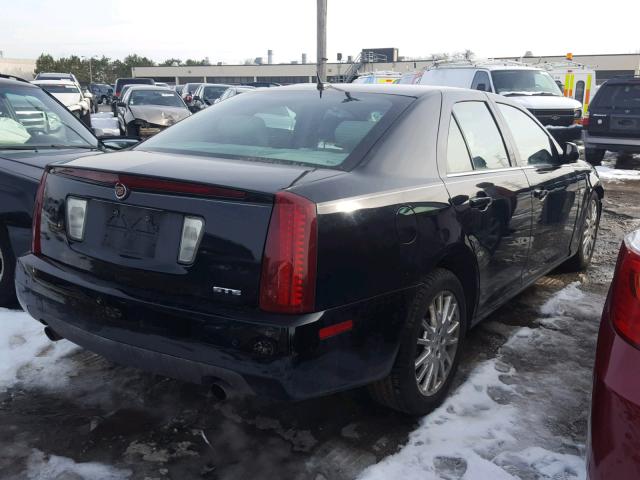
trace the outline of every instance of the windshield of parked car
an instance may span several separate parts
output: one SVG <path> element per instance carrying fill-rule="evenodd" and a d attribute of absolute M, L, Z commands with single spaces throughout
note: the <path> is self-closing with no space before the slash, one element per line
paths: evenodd
<path fill-rule="evenodd" d="M 185 107 L 185 105 L 175 92 L 166 89 L 164 90 L 146 90 L 132 91 L 129 100 L 129 106 L 153 105 L 173 107 Z"/>
<path fill-rule="evenodd" d="M 513 69 L 515 70 L 496 70 L 491 72 L 494 86 L 496 93 L 503 94 L 514 93 L 533 94 L 562 95 L 562 93 L 552 77 L 546 72 L 539 70 Z"/>
<path fill-rule="evenodd" d="M 199 83 L 187 83 L 189 84 L 185 84 L 182 91 L 184 93 L 194 93 L 197 88 L 201 85 L 203 84 Z"/>
<path fill-rule="evenodd" d="M 224 86 L 208 86 L 203 88 L 203 97 L 208 100 L 216 100 L 226 91 L 228 87 Z"/>
<path fill-rule="evenodd" d="M 253 161 L 303 164 L 340 169 L 350 156 L 361 157 L 371 144 L 414 99 L 397 95 L 352 93 L 326 89 L 321 97 L 315 89 L 306 91 L 254 91 L 217 104 L 179 123 L 140 145 L 140 150 L 168 152 Z"/>
<path fill-rule="evenodd" d="M 98 148 L 98 141 L 73 115 L 39 88 L 11 85 L 2 85 L 0 89 L 0 149 L 28 149 L 36 147 L 53 147 Z"/>
<path fill-rule="evenodd" d="M 632 109 L 640 108 L 640 83 L 631 83 L 627 84 L 606 84 L 601 86 L 593 100 L 592 107 L 606 107 Z"/>
<path fill-rule="evenodd" d="M 44 85 L 39 85 L 40 87 L 53 94 L 79 94 L 80 93 L 78 89 L 75 85 L 71 84 L 46 84 Z"/>

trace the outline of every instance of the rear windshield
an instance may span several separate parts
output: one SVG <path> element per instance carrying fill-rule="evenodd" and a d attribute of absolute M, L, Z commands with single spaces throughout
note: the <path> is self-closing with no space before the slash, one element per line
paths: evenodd
<path fill-rule="evenodd" d="M 242 160 L 300 164 L 331 168 L 345 168 L 358 161 L 368 148 L 394 120 L 414 99 L 410 97 L 396 95 L 361 93 L 347 93 L 335 90 L 325 90 L 321 98 L 316 90 L 303 91 L 256 91 L 221 102 L 181 122 L 146 141 L 137 148 L 141 150 L 180 153 Z"/>
<path fill-rule="evenodd" d="M 126 79 L 118 79 L 116 82 L 116 92 L 120 93 L 123 86 L 130 84 L 145 84 L 154 85 L 154 80 L 147 78 L 128 78 Z"/>
<path fill-rule="evenodd" d="M 592 105 L 596 107 L 628 108 L 640 108 L 640 83 L 626 84 L 604 85 L 598 90 L 597 94 L 593 100 Z"/>

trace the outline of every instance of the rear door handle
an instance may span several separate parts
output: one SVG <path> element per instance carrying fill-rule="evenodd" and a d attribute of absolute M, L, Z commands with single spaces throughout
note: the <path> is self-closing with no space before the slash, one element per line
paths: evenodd
<path fill-rule="evenodd" d="M 535 197 L 541 200 L 542 200 L 548 195 L 549 191 L 545 189 L 536 189 L 533 191 L 534 197 Z"/>
<path fill-rule="evenodd" d="M 469 200 L 470 207 L 482 210 L 486 210 L 490 206 L 493 201 L 492 197 L 484 196 L 478 196 L 470 199 Z"/>

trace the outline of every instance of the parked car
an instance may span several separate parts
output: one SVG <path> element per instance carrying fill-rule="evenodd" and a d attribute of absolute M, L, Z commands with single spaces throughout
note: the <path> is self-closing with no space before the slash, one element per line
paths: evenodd
<path fill-rule="evenodd" d="M 640 229 L 625 237 L 621 246 L 614 275 L 603 311 L 598 338 L 593 380 L 592 402 L 590 417 L 589 439 L 587 449 L 587 476 L 589 480 L 637 479 L 640 471 L 640 462 L 635 453 L 640 442 L 640 385 L 638 368 L 640 361 Z"/>
<path fill-rule="evenodd" d="M 473 61 L 439 62 L 424 71 L 420 80 L 421 85 L 437 85 L 467 88 L 496 93 L 511 98 L 530 111 L 553 135 L 560 143 L 581 138 L 582 104 L 575 99 L 564 97 L 561 90 L 546 70 L 530 66 L 520 62 L 492 61 Z"/>
<path fill-rule="evenodd" d="M 41 80 L 60 80 L 71 81 L 77 86 L 78 90 L 82 92 L 89 105 L 90 110 L 93 112 L 97 112 L 97 101 L 95 100 L 91 91 L 84 88 L 77 79 L 75 75 L 71 73 L 48 73 L 44 72 L 37 74 L 34 80 L 40 81 Z"/>
<path fill-rule="evenodd" d="M 281 83 L 262 81 L 256 81 L 254 82 L 249 82 L 241 84 L 244 86 L 249 86 L 257 88 L 268 88 L 281 86 Z"/>
<path fill-rule="evenodd" d="M 219 84 L 212 84 L 206 83 L 199 86 L 196 90 L 193 96 L 192 101 L 191 111 L 196 112 L 201 110 L 213 104 L 231 85 Z"/>
<path fill-rule="evenodd" d="M 126 85 L 154 85 L 155 83 L 153 79 L 147 78 L 141 78 L 138 77 L 134 78 L 120 78 L 116 79 L 114 91 L 114 98 L 115 102 L 112 102 L 112 110 L 115 117 L 117 114 L 116 107 L 115 103 L 121 98 L 122 88 Z"/>
<path fill-rule="evenodd" d="M 33 252 L 20 258 L 16 276 L 17 295 L 24 309 L 45 325 L 52 339 L 63 337 L 115 361 L 214 386 L 218 391 L 304 399 L 368 384 L 375 398 L 394 409 L 420 415 L 442 402 L 456 372 L 467 330 L 556 266 L 586 269 L 593 252 L 603 190 L 593 167 L 578 159 L 577 146 L 568 142 L 562 149 L 532 115 L 513 100 L 479 91 L 426 87 L 346 84 L 318 91 L 314 84 L 252 91 L 194 115 L 125 152 L 82 158 L 48 170 L 38 191 Z"/>
<path fill-rule="evenodd" d="M 80 156 L 116 148 L 127 140 L 100 142 L 87 127 L 74 116 L 53 96 L 42 89 L 25 81 L 0 74 L 0 307 L 8 306 L 14 300 L 14 276 L 16 257 L 28 252 L 31 246 L 31 235 L 32 215 L 37 188 L 45 166 L 50 163 L 61 163 Z M 130 139 L 127 144 L 133 145 Z"/>
<path fill-rule="evenodd" d="M 213 102 L 215 103 L 220 102 L 227 99 L 240 94 L 256 90 L 256 87 L 246 86 L 230 86 Z"/>
<path fill-rule="evenodd" d="M 415 84 L 419 83 L 422 75 L 422 71 L 417 72 L 409 72 L 402 74 L 402 76 L 398 78 L 393 82 L 396 84 Z"/>
<path fill-rule="evenodd" d="M 91 102 L 85 96 L 75 83 L 69 80 L 34 80 L 32 83 L 45 90 L 55 97 L 74 115 L 91 129 Z"/>
<path fill-rule="evenodd" d="M 129 136 L 145 138 L 153 135 L 185 118 L 191 114 L 185 103 L 174 91 L 160 87 L 144 85 L 129 86 L 122 100 L 118 102 L 118 119 L 121 132 Z"/>
<path fill-rule="evenodd" d="M 185 86 L 183 85 L 177 84 L 172 88 L 180 95 L 181 95 L 182 89 Z"/>
<path fill-rule="evenodd" d="M 97 104 L 110 104 L 113 97 L 113 90 L 111 86 L 106 84 L 92 83 L 88 87 L 89 91 L 92 93 Z"/>
<path fill-rule="evenodd" d="M 398 72 L 390 71 L 377 71 L 375 72 L 365 73 L 358 76 L 352 83 L 373 84 L 393 84 L 396 80 L 400 79 L 402 75 Z"/>
<path fill-rule="evenodd" d="M 602 85 L 593 99 L 589 111 L 589 116 L 584 121 L 584 128 L 583 137 L 586 159 L 593 165 L 600 165 L 606 151 L 633 153 L 640 153 L 640 76 L 629 76 L 627 77 L 618 77 L 607 81 Z"/>
<path fill-rule="evenodd" d="M 180 93 L 182 99 L 188 107 L 192 107 L 193 96 L 198 88 L 203 83 L 188 83 L 183 85 L 182 89 Z"/>

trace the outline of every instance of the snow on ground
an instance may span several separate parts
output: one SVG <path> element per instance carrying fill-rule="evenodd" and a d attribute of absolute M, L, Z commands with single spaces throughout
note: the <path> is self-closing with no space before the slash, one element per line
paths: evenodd
<path fill-rule="evenodd" d="M 423 419 L 419 428 L 410 435 L 408 443 L 397 453 L 364 471 L 361 480 L 385 480 L 391 478 L 430 480 L 439 479 L 477 480 L 482 479 L 500 480 L 515 479 L 581 480 L 585 478 L 583 438 L 575 442 L 571 426 L 586 421 L 590 392 L 591 362 L 583 359 L 592 357 L 587 353 L 593 348 L 603 301 L 601 296 L 583 292 L 574 282 L 550 298 L 539 310 L 542 315 L 535 328 L 523 327 L 516 330 L 500 350 L 498 357 L 487 361 L 477 367 L 466 381 L 435 411 Z"/>
<path fill-rule="evenodd" d="M 0 308 L 0 392 L 18 383 L 52 388 L 64 386 L 68 380 L 72 366 L 64 358 L 77 348 L 72 344 L 64 340 L 53 343 L 45 336 L 42 325 L 24 312 Z"/>
<path fill-rule="evenodd" d="M 601 165 L 603 166 L 596 166 L 596 169 L 601 179 L 608 180 L 640 180 L 640 170 L 627 170 L 614 168 L 607 166 Z"/>
<path fill-rule="evenodd" d="M 120 135 L 118 120 L 113 115 L 111 112 L 100 112 L 98 113 L 91 114 L 91 124 L 97 136 L 116 136 Z"/>
<path fill-rule="evenodd" d="M 77 463 L 68 458 L 52 455 L 47 455 L 35 448 L 27 461 L 27 467 L 26 478 L 29 480 L 50 480 L 55 479 L 74 480 L 79 479 L 112 480 L 124 480 L 130 478 L 132 471 L 125 469 L 116 469 L 112 467 L 95 462 Z"/>

